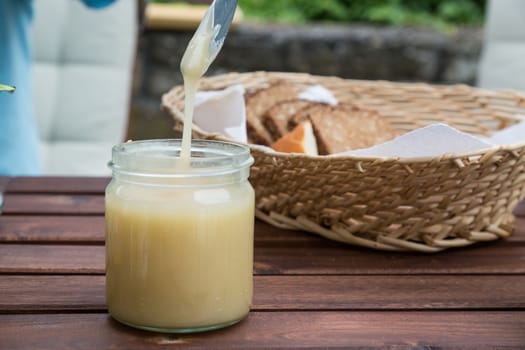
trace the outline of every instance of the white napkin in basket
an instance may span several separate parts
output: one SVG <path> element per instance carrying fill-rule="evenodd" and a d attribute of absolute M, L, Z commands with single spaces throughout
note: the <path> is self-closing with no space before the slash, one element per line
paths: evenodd
<path fill-rule="evenodd" d="M 512 126 L 495 133 L 487 140 L 492 143 L 498 145 L 508 145 L 517 143 L 521 142 L 525 142 L 525 116 L 519 116 L 523 121 Z"/>
<path fill-rule="evenodd" d="M 495 133 L 490 137 L 485 138 L 462 132 L 446 124 L 439 123 L 416 129 L 387 142 L 367 148 L 340 153 L 337 155 L 352 155 L 376 157 L 398 157 L 402 158 L 433 157 L 455 153 L 455 154 L 476 151 L 496 146 L 502 146 L 515 144 L 521 142 L 525 142 L 525 117 L 523 121 L 510 127 Z"/>
<path fill-rule="evenodd" d="M 320 85 L 314 85 L 309 87 L 308 87 L 298 95 L 298 99 L 305 100 L 314 102 L 325 103 L 331 105 L 337 105 L 339 102 L 332 93 L 331 91 Z"/>
<path fill-rule="evenodd" d="M 442 123 L 439 123 L 416 129 L 384 143 L 367 148 L 357 150 L 353 150 L 337 154 L 338 155 L 351 155 L 375 157 L 398 157 L 403 158 L 434 157 L 446 154 L 458 153 L 462 153 L 479 150 L 492 147 L 493 144 L 473 135 L 462 132 L 454 128 Z"/>
<path fill-rule="evenodd" d="M 204 131 L 212 133 L 219 133 L 233 140 L 245 143 L 247 142 L 246 123 L 246 115 L 244 97 L 245 90 L 242 84 L 237 84 L 222 90 L 197 92 L 195 99 L 195 108 L 193 118 L 193 123 L 198 126 Z"/>

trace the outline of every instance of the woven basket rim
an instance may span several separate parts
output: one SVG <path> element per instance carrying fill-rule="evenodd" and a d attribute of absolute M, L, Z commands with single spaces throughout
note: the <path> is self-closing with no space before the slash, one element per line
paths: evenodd
<path fill-rule="evenodd" d="M 286 158 L 291 157 L 295 158 L 322 159 L 350 159 L 358 161 L 372 161 L 410 163 L 418 163 L 439 160 L 446 160 L 460 158 L 480 157 L 486 154 L 501 151 L 513 151 L 525 147 L 525 139 L 522 141 L 504 145 L 495 145 L 480 149 L 471 151 L 454 153 L 446 153 L 436 156 L 410 157 L 394 157 L 372 156 L 348 155 L 309 155 L 297 153 L 287 153 L 274 150 L 267 146 L 247 143 L 231 139 L 222 134 L 205 131 L 194 123 L 192 123 L 192 129 L 200 134 L 209 138 L 213 138 L 244 145 L 257 150 L 261 152 Z M 409 85 L 435 87 L 447 87 L 444 85 L 436 85 L 418 82 L 414 83 L 383 81 L 385 80 L 372 80 L 346 79 L 338 77 L 313 75 L 302 73 L 280 72 L 266 72 L 259 71 L 255 72 L 235 73 L 228 73 L 215 76 L 205 77 L 202 79 L 217 79 L 224 76 L 235 75 L 248 76 L 256 74 L 267 74 L 271 78 L 275 75 L 291 76 L 298 74 L 308 76 L 314 79 L 320 78 L 321 79 L 332 78 L 361 83 L 370 84 L 384 82 L 390 84 L 404 86 Z M 184 117 L 174 111 L 173 106 L 169 103 L 168 99 L 173 90 L 184 88 L 182 83 L 171 88 L 169 91 L 162 95 L 161 102 L 161 108 L 180 123 L 184 123 Z M 455 84 L 450 86 L 464 87 L 476 91 L 510 93 L 521 94 L 525 95 L 521 92 L 509 89 L 491 90 L 474 87 L 463 84 Z M 474 133 L 469 135 L 476 136 Z"/>

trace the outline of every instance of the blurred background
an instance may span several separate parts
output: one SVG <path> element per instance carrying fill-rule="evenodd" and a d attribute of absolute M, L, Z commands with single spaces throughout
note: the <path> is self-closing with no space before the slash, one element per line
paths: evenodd
<path fill-rule="evenodd" d="M 207 72 L 207 76 L 233 72 L 267 71 L 298 72 L 354 79 L 381 80 L 438 84 L 464 84 L 491 89 L 512 89 L 525 91 L 525 39 L 525 0 L 239 0 L 238 11 L 222 50 Z M 35 96 L 35 108 L 40 140 L 39 151 L 43 161 L 43 174 L 110 174 L 107 165 L 112 145 L 127 140 L 180 137 L 173 129 L 174 121 L 160 110 L 161 96 L 182 82 L 179 64 L 187 45 L 211 1 L 119 0 L 102 9 L 88 9 L 83 1 L 61 0 L 35 0 L 35 19 L 33 29 Z"/>
<path fill-rule="evenodd" d="M 363 1 L 341 0 L 239 0 L 239 10 L 232 28 L 221 52 L 206 75 L 214 75 L 232 71 L 242 72 L 258 70 L 300 72 L 322 75 L 336 75 L 344 78 L 420 82 L 440 84 L 477 84 L 488 3 L 484 0 L 371 0 Z M 153 0 L 146 4 L 144 23 L 138 42 L 138 56 L 135 73 L 128 136 L 133 139 L 175 137 L 172 121 L 158 109 L 161 96 L 175 85 L 182 83 L 179 67 L 181 57 L 209 1 L 177 1 Z"/>

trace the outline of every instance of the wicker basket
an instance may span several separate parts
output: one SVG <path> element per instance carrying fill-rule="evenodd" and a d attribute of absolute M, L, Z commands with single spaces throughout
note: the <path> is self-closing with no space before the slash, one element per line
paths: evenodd
<path fill-rule="evenodd" d="M 407 160 L 348 156 L 341 157 L 311 156 L 270 152 L 256 145 L 249 145 L 256 161 L 251 170 L 250 180 L 256 191 L 256 217 L 279 227 L 304 230 L 338 241 L 377 249 L 399 251 L 435 252 L 448 248 L 466 246 L 476 242 L 494 240 L 512 235 L 514 220 L 512 209 L 525 197 L 525 142 L 507 147 L 497 147 L 477 152 Z M 516 123 L 519 119 L 518 114 L 525 114 L 525 94 L 508 91 L 493 92 L 464 86 L 437 86 L 379 81 L 362 81 L 289 73 L 254 72 L 241 74 L 235 73 L 201 79 L 201 90 L 221 89 L 240 82 L 248 91 L 259 89 L 276 80 L 284 80 L 301 85 L 320 84 L 332 91 L 339 101 L 352 103 L 368 109 L 375 109 L 401 133 L 436 122 L 443 122 L 469 133 L 487 135 Z M 183 86 L 177 86 L 162 97 L 162 108 L 179 122 L 183 119 Z M 225 140 L 224 135 L 208 134 L 194 125 L 194 137 Z"/>

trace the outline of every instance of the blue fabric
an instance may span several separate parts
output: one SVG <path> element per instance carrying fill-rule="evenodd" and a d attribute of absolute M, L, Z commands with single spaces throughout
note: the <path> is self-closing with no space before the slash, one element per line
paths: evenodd
<path fill-rule="evenodd" d="M 33 0 L 0 0 L 0 83 L 17 86 L 16 92 L 12 94 L 0 92 L 0 175 L 41 175 L 41 163 L 38 151 L 38 135 L 36 121 L 34 115 L 31 71 L 32 61 L 30 42 L 30 27 L 33 16 Z M 94 8 L 100 8 L 110 4 L 116 0 L 81 0 L 88 6 Z"/>
<path fill-rule="evenodd" d="M 38 137 L 32 102 L 31 59 L 31 52 L 29 40 L 29 28 L 32 20 L 33 12 L 32 0 L 1 0 L 0 5 L 0 83 L 14 85 L 17 89 L 14 94 L 0 93 L 0 175 L 38 175 L 41 170 L 40 160 L 38 154 Z"/>
<path fill-rule="evenodd" d="M 92 8 L 102 8 L 107 6 L 114 2 L 116 0 L 82 0 L 85 5 Z M 130 0 L 125 0 L 128 1 Z"/>

